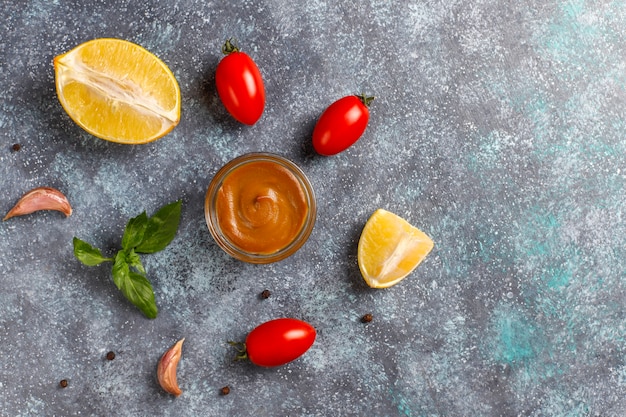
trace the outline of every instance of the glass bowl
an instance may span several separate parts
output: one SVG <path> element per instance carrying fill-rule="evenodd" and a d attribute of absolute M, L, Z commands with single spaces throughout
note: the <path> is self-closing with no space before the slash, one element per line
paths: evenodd
<path fill-rule="evenodd" d="M 205 200 L 205 219 L 210 232 L 217 244 L 227 253 L 237 259 L 251 263 L 262 264 L 275 262 L 285 259 L 300 249 L 309 237 L 315 224 L 317 207 L 314 192 L 310 182 L 302 170 L 290 160 L 276 154 L 256 152 L 243 155 L 231 160 L 217 172 L 208 187 Z"/>

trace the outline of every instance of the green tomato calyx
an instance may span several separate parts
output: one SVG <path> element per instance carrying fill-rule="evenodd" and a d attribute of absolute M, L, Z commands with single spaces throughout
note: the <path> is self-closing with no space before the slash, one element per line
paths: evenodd
<path fill-rule="evenodd" d="M 369 96 L 364 93 L 357 95 L 357 96 L 363 104 L 367 107 L 369 107 L 370 103 L 376 98 L 373 96 Z"/>
<path fill-rule="evenodd" d="M 239 361 L 243 361 L 248 359 L 247 349 L 246 348 L 246 344 L 243 342 L 228 341 L 228 343 L 236 349 L 238 353 L 237 354 L 234 359 L 234 361 L 238 362 Z"/>
<path fill-rule="evenodd" d="M 238 48 L 236 39 L 230 38 L 228 39 L 227 39 L 222 47 L 222 52 L 224 55 L 228 55 L 235 52 L 239 52 L 239 48 Z"/>

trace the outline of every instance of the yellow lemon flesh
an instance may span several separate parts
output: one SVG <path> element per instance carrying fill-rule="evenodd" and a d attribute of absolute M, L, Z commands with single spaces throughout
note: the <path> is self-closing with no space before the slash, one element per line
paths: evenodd
<path fill-rule="evenodd" d="M 423 232 L 395 214 L 379 208 L 373 213 L 364 226 L 358 245 L 358 264 L 362 275 L 367 284 L 373 288 L 385 288 L 395 285 L 411 273 L 431 251 L 434 245 L 433 241 Z"/>
<path fill-rule="evenodd" d="M 179 86 L 175 77 L 168 67 L 158 58 L 140 46 L 127 41 L 118 39 L 102 38 L 83 43 L 66 53 L 54 58 L 55 75 L 57 95 L 64 109 L 76 123 L 94 136 L 114 142 L 128 144 L 143 144 L 159 139 L 171 131 L 179 123 L 181 102 Z"/>

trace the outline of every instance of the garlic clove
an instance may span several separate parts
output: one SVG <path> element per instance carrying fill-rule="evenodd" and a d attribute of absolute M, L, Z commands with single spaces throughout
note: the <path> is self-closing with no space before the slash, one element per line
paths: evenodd
<path fill-rule="evenodd" d="M 68 217 L 72 214 L 72 209 L 68 200 L 65 195 L 58 190 L 50 187 L 39 187 L 31 190 L 22 196 L 13 208 L 7 214 L 2 220 L 5 221 L 12 217 L 28 214 L 41 210 L 54 210 L 62 212 Z"/>
<path fill-rule="evenodd" d="M 164 353 L 159 361 L 157 368 L 157 378 L 160 385 L 165 391 L 178 397 L 182 392 L 177 383 L 176 370 L 177 372 L 177 366 L 181 358 L 182 352 L 182 345 L 185 339 L 183 338 Z"/>

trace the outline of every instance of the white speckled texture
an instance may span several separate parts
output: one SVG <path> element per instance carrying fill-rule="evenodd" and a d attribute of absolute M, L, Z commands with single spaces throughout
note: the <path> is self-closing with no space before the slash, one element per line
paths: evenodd
<path fill-rule="evenodd" d="M 58 212 L 37 213 L 0 223 L 0 372 L 0 416 L 624 416 L 626 412 L 626 187 L 626 4 L 622 1 L 549 0 L 512 2 L 470 1 L 210 1 L 34 0 L 29 2 L 5 2 L 0 10 L 0 213 L 5 214 L 24 192 L 39 185 L 57 187 L 69 197 L 75 212 L 68 220 Z M 133 147 L 104 142 L 83 132 L 66 116 L 55 95 L 52 58 L 84 41 L 99 37 L 119 37 L 138 43 L 166 61 L 180 82 L 183 102 L 181 122 L 171 134 L 154 143 Z M 248 265 L 228 257 L 215 245 L 204 222 L 203 197 L 213 174 L 228 160 L 250 151 L 276 152 L 296 162 L 308 174 L 318 197 L 318 222 L 307 244 L 290 259 L 271 265 Z M 77 236 L 111 253 L 117 246 L 128 218 L 183 198 L 182 223 L 177 237 L 164 252 L 142 256 L 161 312 L 156 320 L 145 319 L 114 287 L 108 266 L 84 267 L 72 256 L 72 237 Z M 409 278 L 391 289 L 371 290 L 362 282 L 356 261 L 356 244 L 365 221 L 377 207 L 394 211 L 425 231 L 436 242 L 433 252 Z M 254 127 L 241 126 L 228 116 L 215 93 L 214 74 L 225 38 L 234 37 L 259 65 L 267 90 L 266 112 Z M 313 348 L 297 361 L 275 370 L 232 361 L 235 352 L 225 341 L 240 340 L 259 322 L 286 315 L 310 322 L 319 332 Z M 344 95 L 374 93 L 369 127 L 361 140 L 346 152 L 330 158 L 316 156 L 309 143 L 314 123 L 326 106 Z M 176 399 L 160 390 L 154 374 L 159 356 L 179 338 L 186 338 L 177 378 L 184 393 Z M 359 322 L 365 312 L 374 314 L 372 323 Z M 267 287 L 273 294 L 265 301 L 258 294 Z M 232 388 L 228 397 L 218 393 L 225 384 Z M 113 362 L 105 359 L 108 350 L 117 353 Z"/>

